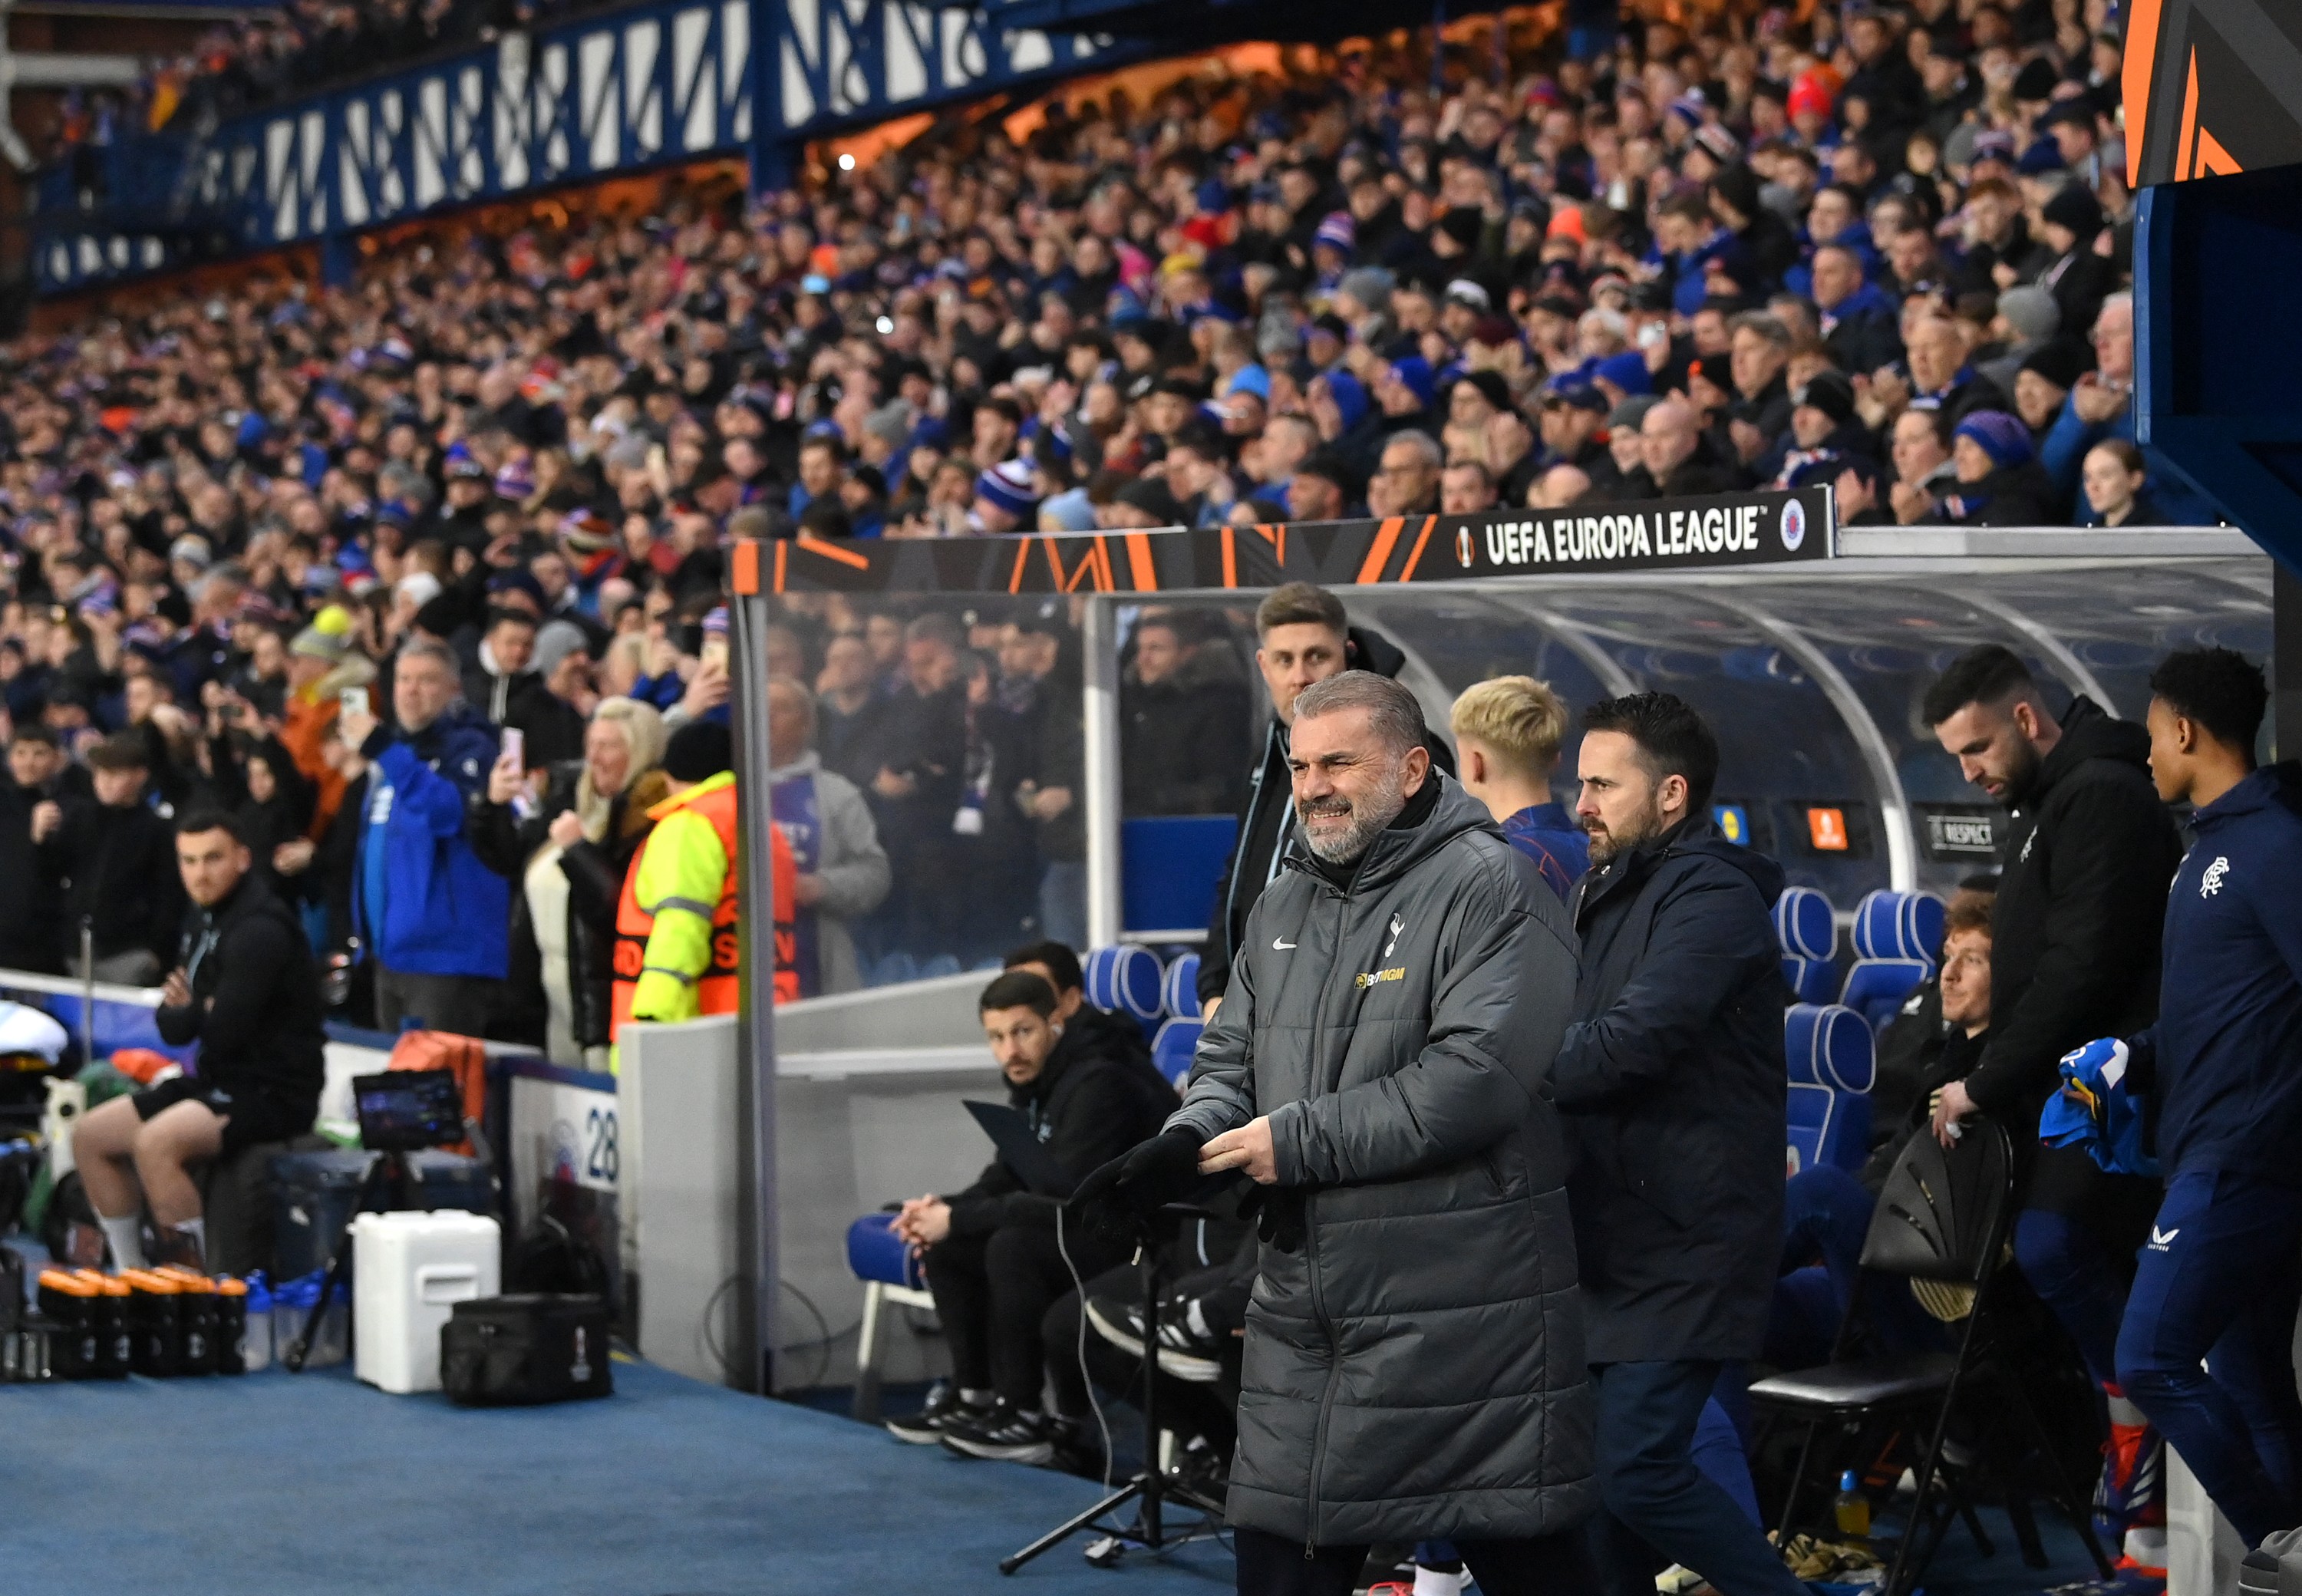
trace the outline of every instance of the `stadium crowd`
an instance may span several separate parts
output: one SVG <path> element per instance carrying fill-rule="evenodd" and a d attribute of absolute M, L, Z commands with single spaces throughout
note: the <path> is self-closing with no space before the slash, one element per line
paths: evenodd
<path fill-rule="evenodd" d="M 2132 320 L 2112 40 L 2099 1 L 1840 9 L 1628 27 L 1614 55 L 1578 62 L 1544 40 L 1491 81 L 1486 57 L 1455 50 L 1434 92 L 1413 54 L 1346 50 L 1281 78 L 1205 63 L 1156 95 L 1051 99 L 1014 126 L 955 116 L 912 145 L 748 205 L 707 178 L 669 180 L 652 215 L 571 214 L 402 241 L 339 290 L 254 277 L 229 292 L 155 287 L 126 309 L 15 341 L 0 368 L 9 592 L 0 661 L 19 805 L 5 962 L 53 968 L 90 916 L 99 965 L 148 979 L 175 907 L 146 808 L 210 795 L 243 807 L 325 947 L 527 988 L 527 1029 L 565 977 L 522 981 L 506 945 L 567 957 L 564 889 L 498 894 L 570 839 L 637 832 L 626 802 L 677 724 L 725 715 L 722 551 L 730 536 L 897 537 L 1449 512 L 1828 482 L 1849 522 L 2207 521 L 2199 496 L 2132 439 Z M 783 735 L 776 763 L 812 776 L 792 830 L 818 826 L 837 864 L 800 870 L 836 925 L 816 979 L 834 985 L 986 960 L 1033 929 L 1079 943 L 1082 865 L 1071 616 L 1060 604 L 1000 611 L 796 600 L 771 646 Z M 1130 640 L 1127 802 L 1135 813 L 1222 812 L 1242 796 L 1252 701 L 1243 634 L 1181 617 Z M 360 904 L 362 756 L 329 735 L 348 689 L 457 785 L 466 806 L 541 805 L 519 827 L 482 827 L 441 879 L 485 901 L 382 937 Z M 523 735 L 526 783 L 490 781 L 502 728 Z"/>
<path fill-rule="evenodd" d="M 168 811 L 231 812 L 260 874 L 300 914 L 352 1016 L 539 1041 L 557 1058 L 592 1060 L 609 1044 L 626 935 L 615 888 L 668 802 L 725 786 L 730 539 L 928 537 L 1552 508 L 1825 483 L 1853 524 L 2198 524 L 2214 517 L 2188 483 L 2133 438 L 2133 334 L 2117 64 L 2102 0 L 1848 6 L 1631 29 L 1596 60 L 1566 59 L 1555 40 L 1491 81 L 1469 55 L 1449 58 L 1441 93 L 1410 54 L 1345 51 L 1281 80 L 1208 68 L 1141 103 L 1050 100 L 1011 132 L 956 116 L 906 147 L 751 206 L 669 181 L 645 218 L 587 214 L 395 245 L 343 290 L 156 290 L 134 307 L 7 351 L 0 403 L 9 593 L 0 609 L 0 964 L 157 985 L 173 962 L 183 905 Z M 801 992 L 1000 962 L 980 1000 L 1019 1108 L 1101 1138 L 1059 1147 L 1101 1198 L 1155 1208 L 1191 1172 L 1242 1171 L 1274 1189 L 1206 1275 L 1175 1284 L 1173 1347 L 1202 1384 L 1233 1395 L 1254 1270 L 1292 1272 L 1268 1251 L 1332 1244 L 1431 1148 L 1468 1169 L 1498 1071 L 1461 1066 L 1413 1128 L 1365 1091 L 1271 1103 L 1252 1048 L 1350 1029 L 1311 1022 L 1277 977 L 1241 979 L 1299 945 L 1247 934 L 1307 916 L 1315 878 L 1277 861 L 1304 841 L 1331 887 L 1365 861 L 1419 869 L 1453 840 L 1533 866 L 1502 908 L 1518 928 L 1548 923 L 1553 1092 L 1562 1121 L 1478 1164 L 1539 1197 L 1561 1235 L 1571 1222 L 1597 1373 L 1555 1348 L 1525 1401 L 1589 1401 L 1590 1475 L 1543 1480 L 1536 1500 L 1492 1512 L 1357 1512 L 1409 1496 L 1386 1470 L 1437 1452 L 1449 1383 L 1338 1478 L 1327 1517 L 1293 1516 L 1296 1463 L 1328 1445 L 1313 1381 L 1259 1392 L 1242 1555 L 1348 1590 L 1365 1540 L 1448 1533 L 1424 1564 L 1524 1559 L 1527 1525 L 1580 1518 L 1594 1493 L 1626 1536 L 1607 1589 L 1653 1589 L 1643 1541 L 1736 1589 L 1779 1589 L 1737 1431 L 1744 1365 L 1785 1342 L 1827 1340 L 1887 1170 L 1803 1172 L 1781 1189 L 1779 869 L 1706 819 L 1716 742 L 1666 694 L 1584 705 L 1577 812 L 1550 785 L 1568 710 L 1538 683 L 1487 683 L 1456 706 L 1458 774 L 1332 595 L 1282 589 L 1246 620 L 1147 609 L 1135 620 L 1120 706 L 1130 814 L 1241 813 L 1200 971 L 1209 1043 L 1180 1112 L 1139 1038 L 1104 1057 L 1073 951 L 1086 942 L 1076 616 L 1065 601 L 861 601 L 798 594 L 768 630 L 771 808 L 790 857 L 796 988 Z M 2145 1565 L 2163 1546 L 2149 1481 L 2153 1424 L 2205 1461 L 2201 1476 L 2250 1541 L 2302 1512 L 2282 1357 L 2302 1279 L 2246 1262 L 2264 1234 L 2289 1258 L 2301 1210 L 2272 1148 L 2299 1113 L 2289 1084 L 2235 1107 L 2209 1089 L 2290 1050 L 2292 936 L 2255 881 L 2291 866 L 2291 773 L 2252 769 L 2264 690 L 2251 664 L 2179 654 L 2155 676 L 2146 727 L 2080 700 L 2057 711 L 2003 649 L 1966 655 L 1921 707 L 1946 756 L 2020 820 L 2022 842 L 1952 908 L 1949 957 L 1894 1041 L 1878 1154 L 1958 1142 L 1980 1115 L 2020 1130 L 2013 1341 L 2043 1397 L 2061 1396 L 2057 1441 L 2108 1441 L 2096 1508 Z M 1050 1350 L 1149 1339 L 1116 1292 L 1126 1245 L 1084 1254 L 997 1172 L 895 1215 L 956 1340 L 954 1382 L 896 1433 L 980 1455 L 1050 1461 L 1086 1442 L 1088 1375 Z M 2074 1061 L 2164 1071 L 2161 1175 L 2085 1142 L 2034 1145 Z M 1362 1323 L 1399 1311 L 1380 1282 L 1410 1264 L 1484 1310 L 1564 1298 L 1565 1276 L 1514 1282 L 1458 1247 L 1379 1242 L 1344 1312 Z M 2180 916 L 2276 920 L 2257 960 L 2195 973 Z M 1257 804 L 1294 770 L 1297 709 L 1324 727 L 1332 793 L 1310 805 Z M 2168 802 L 2194 802 L 2247 875 L 2186 861 Z M 2172 1291 L 2159 1224 L 2212 1251 L 2213 1292 Z M 1367 1079 L 1405 1073 L 1407 1027 L 1361 1028 Z M 1221 1399 L 1190 1415 L 1202 1452 L 1226 1456 L 1241 1429 Z M 1341 730 L 1377 737 L 1388 790 L 1355 777 Z M 2250 996 L 2240 1037 L 2204 1022 L 2232 988 Z M 1726 1467 L 1697 1470 L 1698 1426 L 1726 1427 Z M 1431 877 L 1450 903 L 1484 889 L 1458 861 Z M 1499 1028 L 1494 1055 L 1532 1061 L 1536 1029 Z M 1882 1314 L 1882 1345 L 1940 1333 Z"/>
<path fill-rule="evenodd" d="M 204 134 L 226 117 L 384 70 L 565 20 L 582 12 L 600 8 L 601 0 L 290 0 L 281 5 L 243 11 L 221 18 L 177 55 L 150 61 L 135 81 L 122 89 L 71 90 L 60 104 L 56 141 L 63 152 L 81 156 L 74 169 L 88 182 L 101 180 L 98 167 L 88 157 L 130 130 Z"/>
<path fill-rule="evenodd" d="M 2132 439 L 2129 201 L 2115 102 L 2119 49 L 2105 2 L 1854 4 L 1626 28 L 1615 55 L 1574 61 L 1546 39 L 1494 81 L 1474 52 L 1449 54 L 1443 92 L 1417 80 L 1415 53 L 1348 52 L 1283 78 L 1210 67 L 1138 105 L 1121 93 L 1036 107 L 1012 139 L 997 121 L 947 122 L 935 136 L 744 212 L 674 207 L 645 224 L 534 230 L 379 268 L 349 307 L 285 304 L 331 376 L 388 408 L 374 378 L 478 363 L 556 391 L 536 451 L 619 425 L 665 435 L 681 409 L 702 422 L 710 468 L 795 516 L 827 496 L 820 530 L 861 534 L 1296 518 L 1832 482 L 1848 520 L 1990 525 L 2203 520 L 2208 506 Z M 452 34 L 519 24 L 525 14 L 434 4 L 294 11 L 199 78 L 234 102 Z M 488 306 L 498 340 L 474 357 L 429 341 L 440 319 Z M 671 394 L 655 405 L 633 384 L 640 366 Z M 557 368 L 609 360 L 569 387 Z"/>

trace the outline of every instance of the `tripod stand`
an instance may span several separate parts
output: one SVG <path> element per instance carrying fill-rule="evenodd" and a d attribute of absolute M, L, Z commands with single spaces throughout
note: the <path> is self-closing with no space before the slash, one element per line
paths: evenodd
<path fill-rule="evenodd" d="M 1107 1567 L 1130 1542 L 1155 1551 L 1211 1537 L 1220 1530 L 1224 1507 L 1161 1470 L 1158 1456 L 1157 1354 L 1160 1342 L 1156 1255 L 1154 1237 L 1147 1228 L 1138 1239 L 1137 1256 L 1143 1318 L 1143 1402 L 1144 1467 L 1105 1498 L 999 1563 L 1000 1573 L 1008 1575 L 1078 1532 L 1095 1528 L 1103 1538 L 1087 1554 L 1090 1562 Z M 1170 1500 L 1205 1515 L 1201 1522 L 1177 1533 L 1167 1531 L 1163 1510 Z M 1134 1521 L 1125 1526 L 1097 1522 L 1131 1500 L 1139 1503 Z M 1160 1218 L 1197 1216 L 1197 1210 L 1172 1205 L 1160 1210 Z"/>
<path fill-rule="evenodd" d="M 318 1298 L 300 1332 L 281 1355 L 281 1364 L 290 1373 L 301 1373 L 334 1298 L 351 1266 L 353 1247 L 352 1225 L 362 1212 L 391 1213 L 408 1207 L 408 1189 L 413 1179 L 405 1153 L 396 1150 L 381 1153 L 365 1175 L 352 1209 L 338 1236 Z"/>

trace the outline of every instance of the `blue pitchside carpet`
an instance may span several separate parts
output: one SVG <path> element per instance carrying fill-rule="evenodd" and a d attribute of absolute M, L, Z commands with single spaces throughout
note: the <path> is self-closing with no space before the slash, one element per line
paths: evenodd
<path fill-rule="evenodd" d="M 0 1387 L 0 1596 L 781 1596 L 1095 1592 L 1211 1596 L 1232 1588 L 1231 1558 L 1221 1543 L 1189 1546 L 1158 1558 L 1130 1550 L 1113 1572 L 1088 1567 L 1080 1536 L 1007 1579 L 996 1562 L 1096 1499 L 1092 1483 L 1019 1466 L 966 1462 L 808 1407 L 752 1399 L 621 1359 L 612 1399 L 538 1409 L 458 1410 L 439 1396 L 391 1397 L 359 1384 L 344 1366 L 290 1377 L 276 1368 L 244 1378 Z M 1928 1596 L 2026 1596 L 2087 1576 L 2075 1536 L 2041 1515 L 2051 1571 L 2024 1569 L 2002 1515 L 1985 1513 L 2000 1553 L 1987 1561 L 1954 1530 L 1924 1584 Z"/>
<path fill-rule="evenodd" d="M 436 1395 L 394 1398 L 357 1383 L 344 1366 L 290 1376 L 276 1369 L 245 1377 L 0 1387 L 0 1593 L 29 1596 L 820 1596 L 1110 1592 L 1207 1596 L 1231 1588 L 1231 1558 L 1220 1544 L 1185 1548 L 1163 1563 L 1133 1552 L 1112 1573 L 1088 1567 L 1076 1541 L 1005 1578 L 996 1562 L 1096 1499 L 1090 1482 L 1016 1466 L 964 1461 L 802 1407 L 756 1399 L 619 1359 L 613 1399 L 535 1409 L 458 1410 Z"/>

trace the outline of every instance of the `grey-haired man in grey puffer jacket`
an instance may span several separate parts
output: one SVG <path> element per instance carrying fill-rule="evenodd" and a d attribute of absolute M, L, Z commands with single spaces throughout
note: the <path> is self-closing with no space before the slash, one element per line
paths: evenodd
<path fill-rule="evenodd" d="M 1591 1419 L 1559 1126 L 1542 1088 L 1573 1002 L 1577 955 L 1563 909 L 1478 803 L 1430 765 L 1420 710 L 1405 688 L 1365 672 L 1348 672 L 1307 689 L 1298 703 L 1289 757 L 1301 841 L 1253 909 L 1224 1000 L 1202 1041 L 1184 1102 L 1160 1136 L 1089 1177 L 1076 1201 L 1088 1210 L 1147 1212 L 1206 1174 L 1238 1169 L 1256 1181 L 1265 1246 L 1248 1312 L 1238 1449 L 1227 1498 L 1243 1592 L 1347 1593 L 1372 1541 L 1451 1538 L 1489 1596 L 1588 1592 L 1581 1526 L 1592 1504 Z"/>

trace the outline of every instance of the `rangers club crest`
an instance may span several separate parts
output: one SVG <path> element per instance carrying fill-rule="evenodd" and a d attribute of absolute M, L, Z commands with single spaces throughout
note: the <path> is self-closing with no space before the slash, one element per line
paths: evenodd
<path fill-rule="evenodd" d="M 1794 498 L 1785 503 L 1782 509 L 1779 532 L 1782 543 L 1786 550 L 1795 552 L 1802 544 L 1806 532 L 1806 519 L 1802 506 Z"/>

